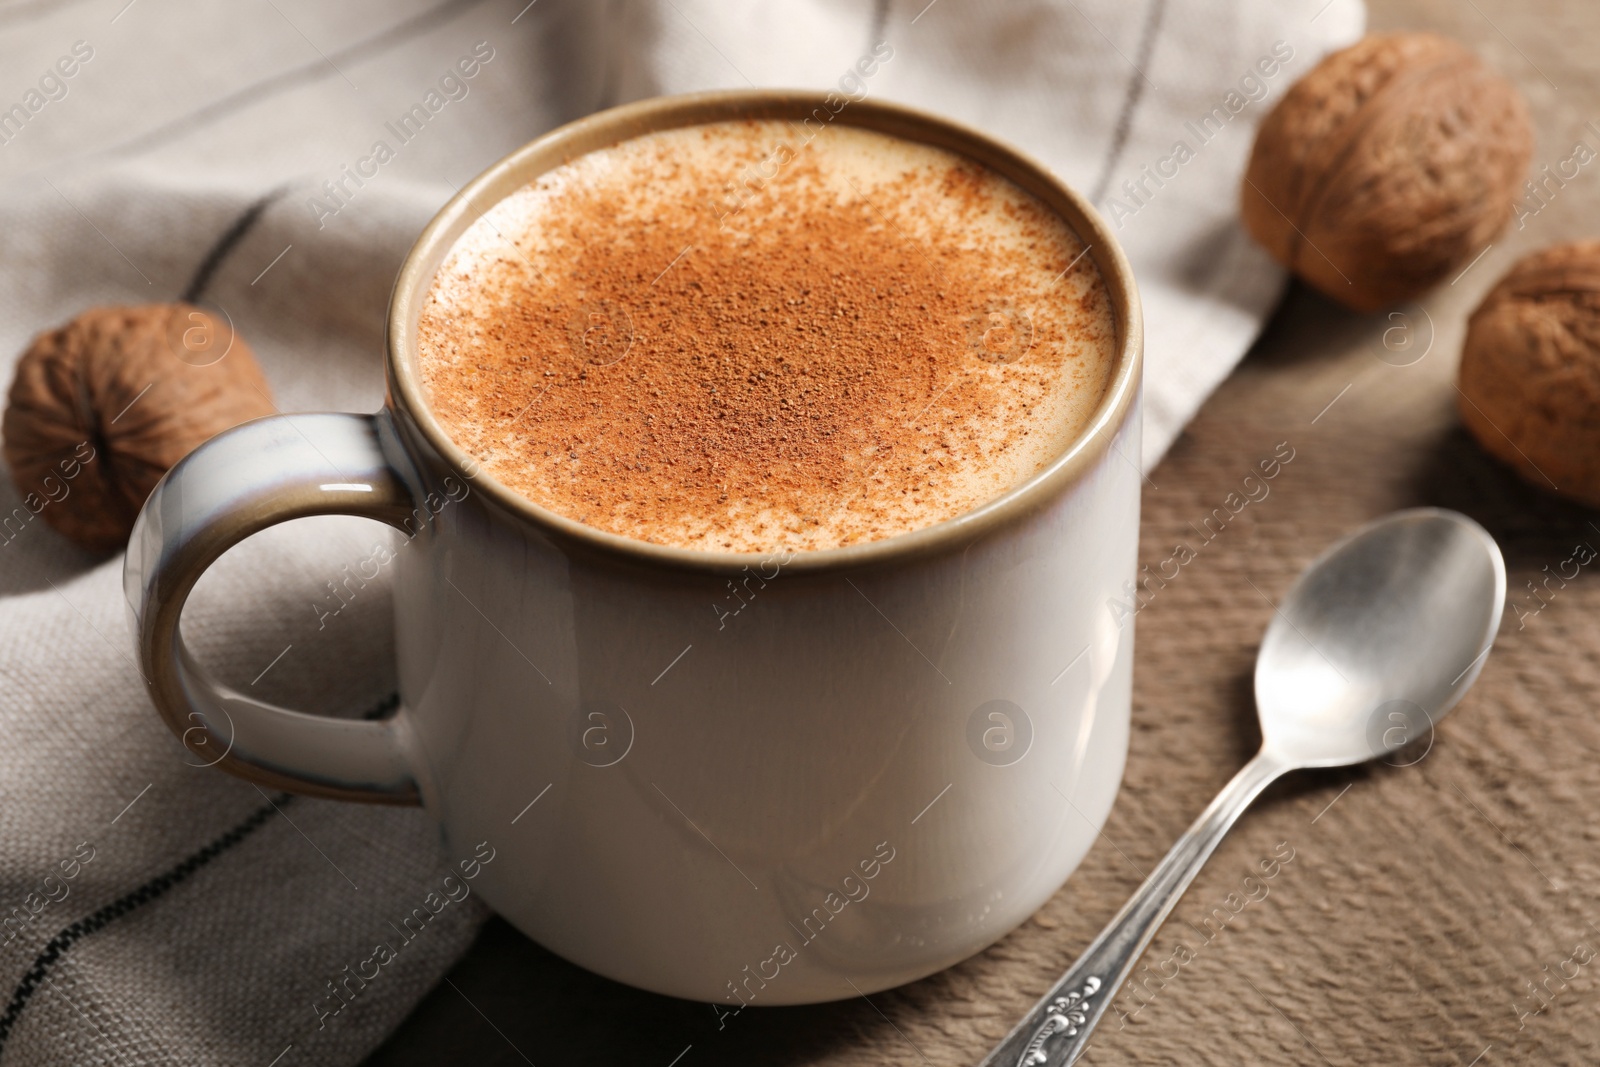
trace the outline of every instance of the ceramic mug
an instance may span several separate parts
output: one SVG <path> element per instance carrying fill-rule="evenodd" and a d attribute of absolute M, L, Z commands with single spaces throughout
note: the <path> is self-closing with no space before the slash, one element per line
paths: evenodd
<path fill-rule="evenodd" d="M 275 415 L 223 433 L 180 462 L 149 497 L 133 532 L 124 577 L 140 658 L 157 710 L 196 754 L 260 785 L 345 800 L 424 805 L 454 856 L 487 839 L 499 853 L 474 887 L 504 917 L 553 952 L 608 977 L 661 993 L 732 1005 L 806 1003 L 869 993 L 928 975 L 975 953 L 1027 919 L 1074 871 L 1108 816 L 1125 764 L 1130 710 L 1132 620 L 1116 608 L 1135 573 L 1139 507 L 1141 316 L 1130 268 L 1103 219 L 1041 166 L 977 132 L 907 108 L 860 100 L 838 111 L 818 93 L 745 91 L 644 100 L 557 129 L 495 164 L 446 205 L 412 247 L 394 287 L 387 325 L 387 405 L 376 414 Z M 417 369 L 416 319 L 434 274 L 459 234 L 500 199 L 568 159 L 644 132 L 744 117 L 837 122 L 941 147 L 972 158 L 1031 193 L 1072 225 L 1106 282 L 1118 339 L 1109 386 L 1088 427 L 1038 475 L 972 512 L 897 537 L 841 548 L 769 555 L 689 550 L 607 534 L 545 509 L 500 485 L 449 439 L 428 407 Z M 206 678 L 180 640 L 179 615 L 195 580 L 229 547 L 261 529 L 296 517 L 338 513 L 379 519 L 405 531 L 392 571 L 400 708 L 383 721 L 334 720 L 269 705 Z"/>

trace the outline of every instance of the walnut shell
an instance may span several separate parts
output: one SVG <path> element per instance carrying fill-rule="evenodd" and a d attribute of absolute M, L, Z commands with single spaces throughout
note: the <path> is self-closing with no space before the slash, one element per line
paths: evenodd
<path fill-rule="evenodd" d="M 1431 33 L 1371 35 L 1327 57 L 1291 88 L 1260 126 L 1241 190 L 1242 219 L 1252 235 L 1279 262 L 1310 285 L 1354 310 L 1369 311 L 1414 297 L 1476 257 L 1508 221 L 1532 153 L 1532 132 L 1521 95 L 1462 45 Z"/>
<path fill-rule="evenodd" d="M 187 304 L 91 308 L 60 328 L 38 335 L 17 365 L 3 422 L 4 454 L 27 513 L 39 515 L 66 537 L 91 550 L 110 551 L 125 544 L 141 505 L 167 470 L 198 445 L 226 428 L 275 411 L 266 381 L 250 350 L 226 322 Z"/>
<path fill-rule="evenodd" d="M 1490 291 L 1470 317 L 1459 370 L 1460 410 L 1464 423 L 1485 449 L 1518 471 L 1528 482 L 1600 508 L 1600 240 L 1556 245 L 1522 258 Z"/>

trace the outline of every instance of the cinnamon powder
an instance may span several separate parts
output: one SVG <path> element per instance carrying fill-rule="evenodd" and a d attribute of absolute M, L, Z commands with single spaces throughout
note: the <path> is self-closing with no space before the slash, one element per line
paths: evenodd
<path fill-rule="evenodd" d="M 739 551 L 822 548 L 891 536 L 967 511 L 1033 473 L 1075 434 L 1105 388 L 1115 333 L 1103 284 L 1086 258 L 1062 276 L 1083 247 L 1044 207 L 970 160 L 861 131 L 831 128 L 803 146 L 787 124 L 755 122 L 699 127 L 641 138 L 560 168 L 499 205 L 462 238 L 439 273 L 418 322 L 422 377 L 445 430 L 503 483 L 537 503 L 604 530 L 660 543 Z"/>

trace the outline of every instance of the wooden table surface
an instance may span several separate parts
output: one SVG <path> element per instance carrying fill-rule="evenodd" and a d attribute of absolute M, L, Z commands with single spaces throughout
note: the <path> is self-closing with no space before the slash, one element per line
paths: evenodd
<path fill-rule="evenodd" d="M 1517 256 L 1551 242 L 1600 234 L 1600 178 L 1584 172 L 1520 230 L 1513 225 L 1461 278 L 1394 312 L 1358 317 L 1293 286 L 1258 344 L 1153 472 L 1145 494 L 1140 562 L 1157 563 L 1232 491 L 1256 462 L 1287 446 L 1294 454 L 1266 497 L 1241 512 L 1140 614 L 1131 749 L 1123 791 L 1102 838 L 1073 878 L 1034 919 L 979 956 L 920 983 L 850 1003 L 747 1011 L 720 1030 L 711 1008 L 634 991 L 563 963 L 496 918 L 443 983 L 368 1062 L 373 1067 L 450 1063 L 652 1065 L 974 1063 L 1093 936 L 1257 742 L 1250 688 L 1255 649 L 1276 600 L 1309 559 L 1348 529 L 1394 508 L 1427 503 L 1470 513 L 1501 541 L 1511 573 L 1507 622 L 1480 681 L 1417 765 L 1298 775 L 1272 789 L 1227 840 L 1153 944 L 1145 963 L 1184 958 L 1174 977 L 1150 980 L 1102 1030 L 1085 1063 L 1467 1064 L 1600 1063 L 1600 707 L 1600 585 L 1586 572 L 1536 602 L 1524 584 L 1567 559 L 1580 541 L 1600 547 L 1600 517 L 1529 488 L 1475 447 L 1455 417 L 1454 373 L 1467 313 Z M 1491 0 L 1371 0 L 1371 28 L 1432 28 L 1467 41 L 1523 89 L 1538 127 L 1534 166 L 1567 158 L 1586 121 L 1600 121 L 1600 6 Z M 1293 854 L 1220 929 L 1204 923 L 1266 856 Z"/>

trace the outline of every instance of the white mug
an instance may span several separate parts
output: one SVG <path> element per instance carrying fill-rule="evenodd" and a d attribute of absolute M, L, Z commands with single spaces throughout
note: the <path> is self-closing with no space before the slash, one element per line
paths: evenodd
<path fill-rule="evenodd" d="M 158 711 L 192 750 L 259 784 L 324 797 L 426 806 L 453 856 L 488 839 L 498 854 L 477 883 L 485 900 L 532 939 L 581 966 L 644 989 L 727 1006 L 809 1003 L 873 992 L 925 976 L 976 953 L 1027 919 L 1073 872 L 1106 820 L 1124 769 L 1130 710 L 1132 623 L 1116 606 L 1135 573 L 1139 507 L 1141 316 L 1130 269 L 1112 234 L 1087 202 L 1035 163 L 979 133 L 910 109 L 861 100 L 839 110 L 817 93 L 743 91 L 647 100 L 568 124 L 510 155 L 473 181 L 432 220 L 409 254 L 393 291 L 387 330 L 388 402 L 379 413 L 276 416 L 245 424 L 206 443 L 174 468 L 147 501 L 132 535 L 124 577 L 142 664 Z M 849 547 L 768 556 L 683 549 L 611 535 L 547 510 L 500 485 L 447 437 L 427 405 L 416 367 L 417 310 L 454 239 L 501 198 L 576 155 L 647 131 L 747 117 L 846 123 L 965 154 L 1016 183 L 1070 223 L 1105 280 L 1118 322 L 1111 382 L 1089 426 L 1038 475 L 972 512 L 907 534 Z M 400 708 L 383 721 L 338 720 L 281 709 L 216 684 L 197 667 L 179 638 L 179 613 L 196 580 L 228 547 L 275 522 L 329 512 L 375 517 L 406 531 L 393 568 Z"/>

